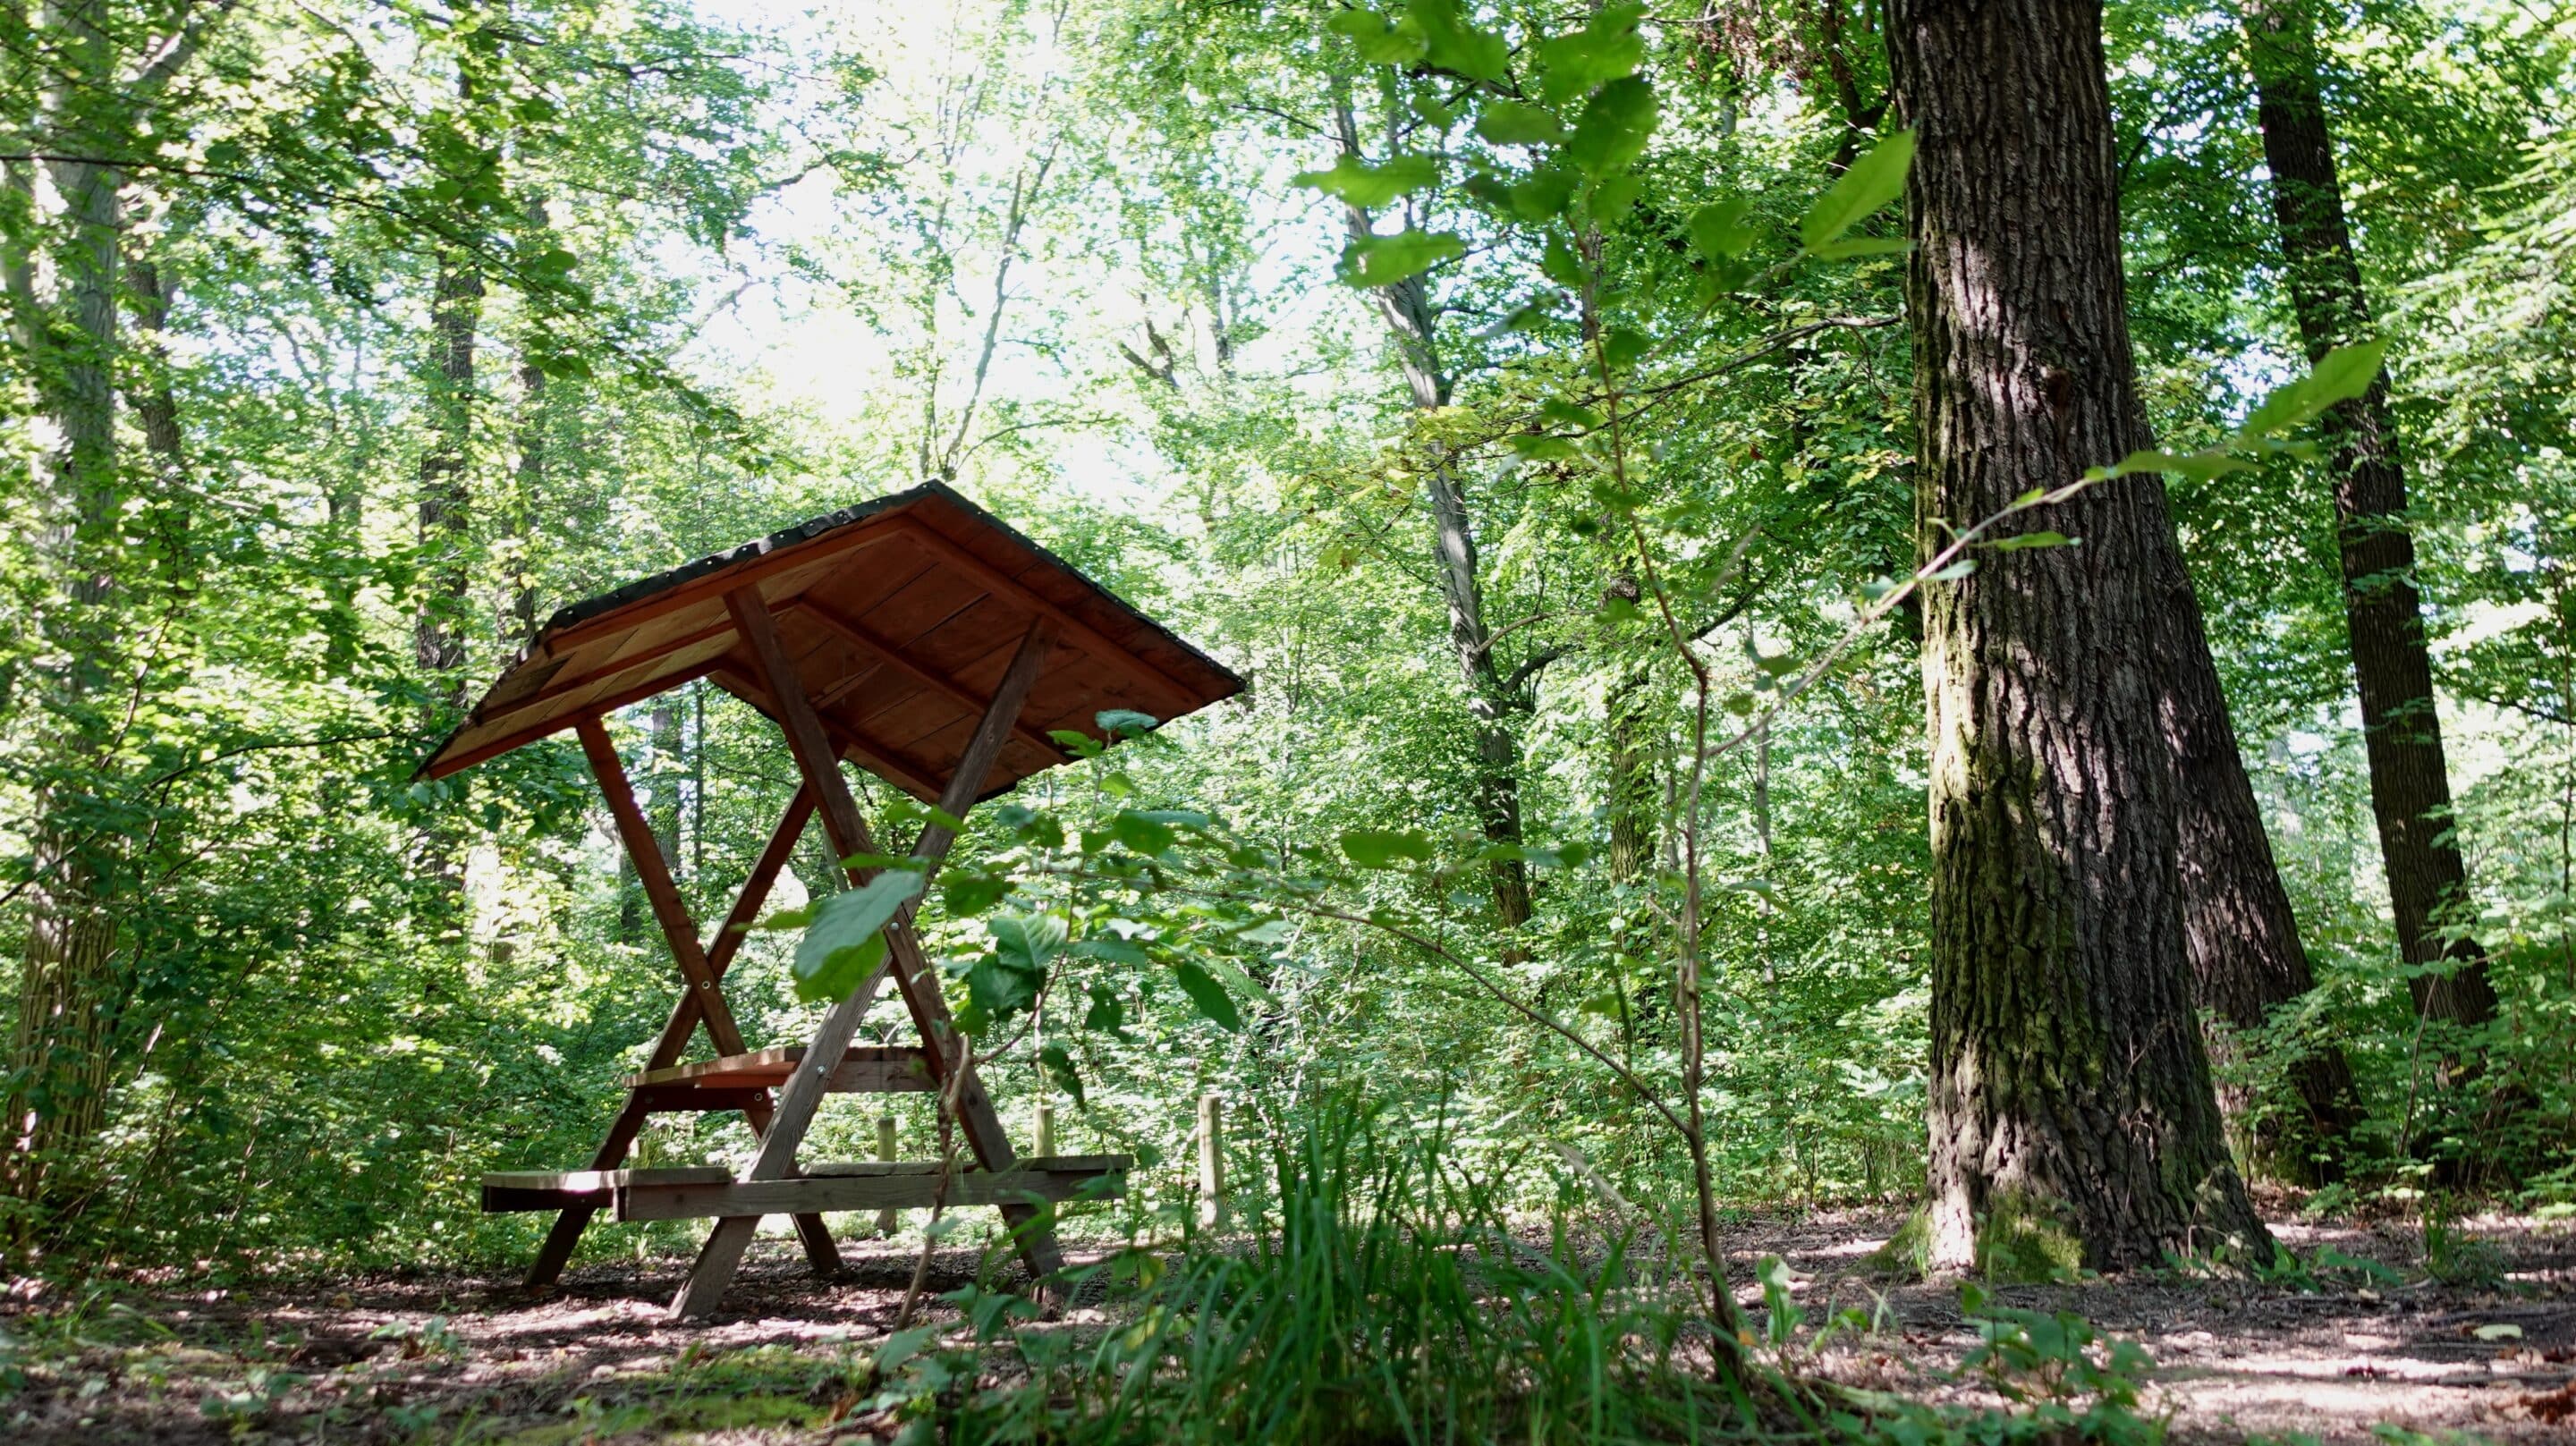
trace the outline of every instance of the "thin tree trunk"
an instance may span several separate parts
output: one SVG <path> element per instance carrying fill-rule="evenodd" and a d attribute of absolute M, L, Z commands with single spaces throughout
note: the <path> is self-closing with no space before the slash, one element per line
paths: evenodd
<path fill-rule="evenodd" d="M 1444 453 L 1435 452 L 1424 483 L 1432 513 L 1435 577 L 1448 611 L 1450 640 L 1474 722 L 1472 749 L 1477 811 L 1482 835 L 1491 843 L 1519 846 L 1524 839 L 1520 802 L 1521 749 L 1509 718 L 1526 707 L 1516 688 L 1507 683 L 1494 659 L 1483 602 L 1472 516 L 1458 471 Z M 1436 328 L 1437 316 L 1421 278 L 1416 277 L 1370 292 L 1395 347 L 1414 407 L 1428 413 L 1448 406 L 1452 384 L 1442 365 Z M 1518 858 L 1489 861 L 1487 877 L 1498 915 L 1508 929 L 1524 925 L 1533 914 L 1526 867 Z M 1358 152 L 1356 124 L 1348 103 L 1336 105 L 1337 128 L 1345 151 Z M 1345 226 L 1355 238 L 1371 234 L 1371 217 L 1361 206 L 1345 206 Z"/>
<path fill-rule="evenodd" d="M 2497 1002 L 2480 945 L 2461 930 L 2469 901 L 2466 864 L 2452 829 L 2452 800 L 2406 511 L 2406 486 L 2383 377 L 2361 396 L 2335 406 L 2325 419 L 2351 650 L 2363 717 L 2374 810 L 2403 958 L 2421 970 L 2409 983 L 2419 1015 L 2430 1021 L 2473 1027 L 2494 1017 Z M 2248 16 L 2249 56 L 2258 91 L 2258 115 L 2291 297 L 2304 345 L 2313 359 L 2366 336 L 2373 324 L 2351 236 L 2317 76 L 2312 22 L 2298 0 L 2276 0 Z"/>
<path fill-rule="evenodd" d="M 432 312 L 431 429 L 418 466 L 416 525 L 422 560 L 424 590 L 414 620 L 415 661 L 431 698 L 423 728 L 432 732 L 449 726 L 465 704 L 465 625 L 471 574 L 468 552 L 471 493 L 468 470 L 476 397 L 476 342 L 484 289 L 477 266 L 455 246 L 441 246 L 437 253 Z M 464 882 L 463 843 L 446 820 L 432 819 L 420 838 L 421 869 L 449 910 L 461 908 Z"/>
<path fill-rule="evenodd" d="M 2032 1215 L 2073 1236 L 2088 1267 L 2122 1268 L 2223 1244 L 2268 1255 L 2268 1239 L 2228 1155 L 2190 996 L 2173 764 L 2161 724 L 2162 682 L 2153 635 L 2165 519 L 2151 479 L 2101 486 L 2055 507 L 2035 524 L 2083 538 L 2081 546 L 1986 555 L 1981 570 L 1926 597 L 1924 663 L 1931 729 L 1932 956 L 1931 1213 L 1933 1257 L 1947 1268 L 1971 1267 L 1999 1214 Z M 1919 144 L 1908 191 L 1923 536 L 1936 546 L 1938 520 L 1964 526 L 1994 515 L 2033 488 L 2057 488 L 2146 444 L 2125 323 L 2112 133 L 2094 0 L 1891 0 L 1888 39 L 1899 104 Z"/>

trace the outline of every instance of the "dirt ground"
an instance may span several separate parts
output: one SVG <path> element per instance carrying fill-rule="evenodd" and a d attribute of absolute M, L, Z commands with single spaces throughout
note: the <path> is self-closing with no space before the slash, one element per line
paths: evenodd
<path fill-rule="evenodd" d="M 847 1245 L 850 1278 L 828 1285 L 810 1279 L 789 1242 L 764 1240 L 712 1325 L 675 1327 L 662 1312 L 685 1261 L 583 1267 L 557 1293 L 531 1299 L 506 1278 L 383 1278 L 226 1291 L 128 1288 L 88 1301 L 49 1297 L 22 1282 L 0 1308 L 0 1438 L 10 1442 L 463 1442 L 547 1446 L 592 1442 L 703 1442 L 713 1446 L 865 1440 L 840 1415 L 899 1307 L 912 1258 L 890 1246 Z M 2331 1443 L 2388 1441 L 2381 1422 L 2445 1441 L 2576 1442 L 2576 1230 L 2493 1219 L 2466 1221 L 2463 1253 L 2492 1283 L 2453 1286 L 2428 1279 L 2415 1226 L 2275 1224 L 2281 1240 L 2311 1259 L 2325 1246 L 2358 1263 L 2291 1284 L 2139 1275 L 2080 1284 L 1996 1288 L 1998 1303 L 2084 1315 L 2106 1334 L 2136 1340 L 2154 1360 L 2143 1409 L 2170 1415 L 2176 1440 L 2201 1443 L 2298 1434 Z M 1848 1384 L 1933 1399 L 1989 1400 L 1976 1381 L 1949 1373 L 1978 1342 L 1954 1285 L 1888 1285 L 1864 1264 L 1897 1220 L 1883 1211 L 1757 1221 L 1736 1232 L 1737 1279 L 1765 1254 L 1783 1257 L 1810 1328 L 1787 1352 L 1794 1365 Z M 1813 1350 L 1812 1327 L 1851 1306 L 1875 1328 L 1839 1331 Z M 962 1254 L 932 1272 L 934 1289 L 962 1284 L 971 1260 Z"/>

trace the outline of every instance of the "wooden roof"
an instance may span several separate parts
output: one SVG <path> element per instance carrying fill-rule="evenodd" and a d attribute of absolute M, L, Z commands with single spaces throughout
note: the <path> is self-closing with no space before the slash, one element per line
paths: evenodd
<path fill-rule="evenodd" d="M 1236 676 L 950 488 L 934 482 L 821 516 L 561 609 L 420 769 L 440 778 L 570 726 L 580 716 L 625 706 L 703 677 L 775 717 L 723 602 L 726 592 L 756 583 L 803 685 L 845 756 L 925 801 L 938 797 L 1015 649 L 1040 612 L 1057 619 L 1057 642 L 991 775 L 987 796 L 1068 758 L 1046 735 L 1056 729 L 1098 736 L 1097 712 L 1127 708 L 1167 721 L 1243 691 Z"/>

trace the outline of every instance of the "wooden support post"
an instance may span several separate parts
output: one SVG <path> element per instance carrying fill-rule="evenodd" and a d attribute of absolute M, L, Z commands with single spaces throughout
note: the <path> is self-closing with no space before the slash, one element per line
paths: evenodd
<path fill-rule="evenodd" d="M 1041 1159 L 1055 1156 L 1055 1148 L 1053 1111 L 1051 1103 L 1042 1099 L 1037 1108 L 1034 1156 Z"/>
<path fill-rule="evenodd" d="M 898 1122 L 894 1116 L 881 1116 L 877 1122 L 877 1138 L 878 1158 L 881 1163 L 895 1163 L 898 1159 Z M 876 1218 L 876 1230 L 881 1237 L 894 1234 L 898 1226 L 898 1211 L 892 1207 L 881 1209 Z"/>
<path fill-rule="evenodd" d="M 1222 1139 L 1222 1106 L 1220 1095 L 1207 1092 L 1198 1100 L 1198 1223 L 1202 1230 L 1221 1230 L 1225 1221 L 1224 1182 L 1224 1161 Z"/>
<path fill-rule="evenodd" d="M 726 593 L 726 606 L 753 658 L 803 779 L 815 789 L 828 835 L 842 857 L 875 852 L 870 831 L 839 769 L 838 754 L 779 639 L 767 604 L 754 586 Z M 826 1089 L 833 1065 L 844 1055 L 887 969 L 879 969 L 827 1013 L 799 1066 L 785 1086 L 758 1155 L 742 1177 L 744 1184 L 784 1178 L 795 1172 L 797 1153 Z M 1016 652 L 940 800 L 940 810 L 956 818 L 972 807 L 1052 646 L 1053 625 L 1042 615 Z M 890 968 L 943 1084 L 955 1066 L 955 1030 L 935 973 L 913 932 L 908 910 L 886 928 Z M 757 1229 L 757 1216 L 731 1216 L 718 1221 L 671 1308 L 675 1319 L 712 1313 Z M 971 1075 L 956 1086 L 959 1121 L 985 1170 L 1006 1171 L 1016 1161 L 991 1103 Z M 1041 1281 L 1062 1270 L 1061 1254 L 1046 1231 L 1020 1231 L 1022 1255 Z M 929 874 L 953 841 L 953 834 L 933 822 L 913 851 Z M 1004 1217 L 1018 1228 L 1034 1218 L 1028 1206 L 1004 1206 Z M 864 883 L 876 870 L 853 870 L 853 880 Z"/>
<path fill-rule="evenodd" d="M 676 1064 L 706 1012 L 705 1001 L 709 996 L 722 1008 L 720 980 L 747 937 L 746 927 L 755 920 L 815 810 L 815 796 L 810 786 L 800 786 L 752 869 L 725 920 L 700 956 L 710 979 L 708 990 L 684 989 L 645 1064 L 648 1071 Z M 561 1211 L 522 1282 L 529 1288 L 544 1288 L 558 1279 L 596 1211 L 596 1205 L 576 1205 Z M 624 1163 L 649 1113 L 631 1092 L 593 1156 L 593 1170 L 611 1170 Z M 607 771 L 600 774 L 614 816 L 621 798 L 632 813 L 633 796 L 615 751 L 595 718 L 581 723 L 582 740 L 596 773 L 602 769 L 602 758 L 591 749 L 593 732 L 606 752 Z M 810 1263 L 819 1273 L 834 1274 L 841 1268 L 838 1254 L 820 1216 L 799 1216 L 796 1225 Z M 764 1091 L 762 1105 L 744 1111 L 756 1135 L 767 1127 L 769 1111 Z M 647 826 L 645 836 L 654 869 L 668 885 L 667 868 Z M 708 1029 L 719 1053 L 726 1052 L 712 1025 Z M 620 838 L 630 850 L 635 846 L 620 822 Z M 695 946 L 694 925 L 684 929 Z M 640 857 L 636 864 L 641 878 L 646 866 Z M 733 1029 L 730 1012 L 725 1012 L 726 1029 Z"/>

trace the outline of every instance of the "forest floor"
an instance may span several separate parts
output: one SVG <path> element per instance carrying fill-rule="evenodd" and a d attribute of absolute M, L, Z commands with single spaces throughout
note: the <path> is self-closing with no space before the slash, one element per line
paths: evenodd
<path fill-rule="evenodd" d="M 821 1286 L 806 1276 L 789 1243 L 763 1241 L 712 1326 L 674 1327 L 662 1311 L 684 1261 L 594 1264 L 573 1272 L 560 1292 L 532 1299 L 505 1278 L 426 1275 L 190 1292 L 134 1284 L 75 1309 L 22 1281 L 0 1305 L 0 1438 L 14 1443 L 315 1441 L 507 1443 L 511 1446 L 683 1442 L 730 1446 L 868 1440 L 848 1411 L 875 1345 L 891 1330 L 913 1263 L 909 1251 L 848 1243 L 849 1278 Z M 2281 1240 L 2312 1259 L 2326 1246 L 2355 1262 L 2294 1283 L 2152 1275 L 1992 1290 L 1998 1304 L 2086 1316 L 2101 1332 L 2137 1341 L 2153 1359 L 2140 1413 L 2170 1418 L 2176 1441 L 2205 1443 L 2297 1434 L 2329 1443 L 2472 1439 L 2508 1443 L 2576 1440 L 2576 1229 L 2494 1218 L 2466 1220 L 2454 1256 L 2487 1282 L 2455 1286 L 2426 1278 L 2422 1233 L 2412 1225 L 2276 1223 Z M 1811 1327 L 1787 1353 L 1793 1366 L 1853 1385 L 1964 1405 L 1993 1403 L 1978 1380 L 1951 1371 L 1978 1343 L 1955 1285 L 1889 1285 L 1866 1262 L 1898 1217 L 1869 1210 L 1748 1221 L 1734 1232 L 1738 1281 L 1766 1254 L 1783 1257 Z M 1855 1306 L 1875 1323 L 1810 1349 L 1814 1325 Z M 932 1270 L 933 1290 L 963 1284 L 973 1256 L 961 1251 Z"/>

